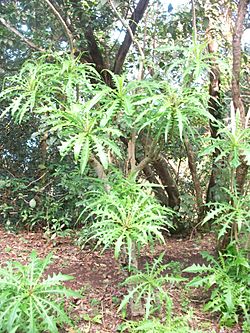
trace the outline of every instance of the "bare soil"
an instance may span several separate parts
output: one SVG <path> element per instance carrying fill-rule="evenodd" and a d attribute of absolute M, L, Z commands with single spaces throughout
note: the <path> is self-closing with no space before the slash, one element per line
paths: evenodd
<path fill-rule="evenodd" d="M 67 286 L 76 290 L 81 290 L 84 298 L 73 300 L 74 305 L 73 314 L 76 319 L 76 326 L 80 332 L 103 332 L 118 332 L 119 325 L 123 320 L 121 316 L 117 311 L 121 299 L 126 289 L 119 284 L 127 277 L 126 270 L 122 269 L 114 259 L 112 250 L 102 254 L 98 251 L 91 248 L 82 249 L 77 246 L 71 237 L 58 237 L 52 240 L 46 238 L 42 232 L 29 232 L 25 231 L 15 234 L 0 228 L 0 264 L 4 265 L 7 261 L 19 261 L 25 263 L 31 251 L 35 249 L 41 258 L 45 257 L 49 252 L 53 252 L 53 262 L 47 273 L 51 274 L 60 272 L 74 276 L 74 280 L 67 282 Z M 215 239 L 213 234 L 207 234 L 202 237 L 198 236 L 192 239 L 182 239 L 174 237 L 166 238 L 166 245 L 156 245 L 153 255 L 148 248 L 143 251 L 140 260 L 141 268 L 146 261 L 152 261 L 153 257 L 157 257 L 160 253 L 164 252 L 164 262 L 177 261 L 182 269 L 195 263 L 204 263 L 200 253 L 205 250 L 215 254 Z M 242 332 L 240 325 L 228 329 L 219 327 L 219 318 L 213 314 L 203 312 L 202 308 L 208 297 L 202 290 L 187 291 L 182 287 L 178 286 L 173 288 L 169 292 L 173 299 L 175 308 L 176 314 L 184 314 L 192 308 L 193 312 L 191 326 L 200 328 L 207 332 L 214 330 L 218 333 L 237 333 Z M 65 328 L 65 332 L 76 333 L 74 329 Z"/>

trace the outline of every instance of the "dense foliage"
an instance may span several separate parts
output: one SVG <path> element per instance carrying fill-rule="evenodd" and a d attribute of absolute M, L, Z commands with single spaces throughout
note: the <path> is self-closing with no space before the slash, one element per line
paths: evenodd
<path fill-rule="evenodd" d="M 230 325 L 243 318 L 245 327 L 249 322 L 249 280 L 246 275 L 249 264 L 249 189 L 250 141 L 249 118 L 249 53 L 241 44 L 243 30 L 249 26 L 249 0 L 229 1 L 198 0 L 177 8 L 158 0 L 120 1 L 69 0 L 21 1 L 6 0 L 0 3 L 0 31 L 2 35 L 0 56 L 2 89 L 0 93 L 1 129 L 0 146 L 0 211 L 2 224 L 12 232 L 20 228 L 44 230 L 49 238 L 75 230 L 79 245 L 105 249 L 113 248 L 115 259 L 123 259 L 129 275 L 125 282 L 129 290 L 119 308 L 129 305 L 132 315 L 134 303 L 144 308 L 144 320 L 137 323 L 127 322 L 124 327 L 131 332 L 150 330 L 154 332 L 187 332 L 190 328 L 185 319 L 172 320 L 172 301 L 165 288 L 174 279 L 166 274 L 167 265 L 162 264 L 162 256 L 142 271 L 138 265 L 139 255 L 148 244 L 153 250 L 157 241 L 164 243 L 166 236 L 175 233 L 182 236 L 207 231 L 215 233 L 218 239 L 219 257 L 215 258 L 208 254 L 203 257 L 212 265 L 189 267 L 186 271 L 207 274 L 195 278 L 189 285 L 206 287 L 212 296 L 206 308 L 219 313 L 222 324 Z M 1 325 L 8 330 L 18 321 L 16 329 L 23 330 L 21 316 L 28 311 L 19 306 L 18 299 L 9 307 L 6 294 L 0 312 L 8 315 Z M 56 305 L 45 300 L 47 311 L 34 304 L 37 314 L 33 316 L 52 332 L 56 331 L 56 322 L 46 313 L 56 311 Z M 162 304 L 170 321 L 153 318 L 158 301 Z M 9 265 L 9 270 L 2 273 L 14 277 L 15 271 Z M 24 283 L 32 283 L 32 277 L 28 274 Z M 31 332 L 36 322 L 28 323 Z M 25 272 L 29 268 L 17 266 Z M 34 255 L 31 264 L 38 260 Z"/>

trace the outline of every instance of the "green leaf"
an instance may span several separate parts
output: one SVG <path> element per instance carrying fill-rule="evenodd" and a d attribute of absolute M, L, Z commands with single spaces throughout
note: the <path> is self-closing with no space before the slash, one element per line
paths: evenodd
<path fill-rule="evenodd" d="M 25 329 L 28 333 L 32 333 L 40 331 L 41 327 L 46 330 L 57 333 L 58 331 L 57 325 L 65 323 L 69 324 L 70 320 L 64 310 L 64 297 L 81 297 L 80 294 L 61 285 L 62 281 L 67 281 L 72 279 L 72 277 L 60 273 L 45 277 L 44 273 L 48 265 L 51 261 L 51 253 L 44 259 L 39 259 L 35 251 L 30 254 L 30 261 L 26 266 L 18 262 L 8 262 L 6 268 L 0 269 L 0 294 L 1 298 L 0 325 L 0 329 L 5 332 L 14 332 Z"/>
<path fill-rule="evenodd" d="M 250 166 L 250 148 L 246 148 L 248 149 L 243 149 L 243 155 L 245 156 L 245 160 L 248 166 Z"/>
<path fill-rule="evenodd" d="M 35 296 L 34 299 L 34 305 L 37 311 L 40 315 L 44 322 L 45 324 L 46 322 L 47 327 L 50 331 L 52 333 L 57 333 L 59 332 L 53 317 L 49 315 L 47 309 L 43 303 L 41 302 L 39 298 Z"/>
<path fill-rule="evenodd" d="M 108 167 L 108 158 L 103 145 L 101 141 L 96 137 L 92 136 L 92 138 L 95 144 L 95 149 L 96 147 L 97 154 L 100 159 L 102 166 L 103 164 L 104 169 L 107 169 Z"/>
<path fill-rule="evenodd" d="M 185 118 L 182 113 L 178 108 L 176 111 L 176 114 L 178 122 L 179 135 L 182 142 L 183 137 L 183 133 Z"/>
<path fill-rule="evenodd" d="M 226 291 L 225 297 L 225 301 L 227 306 L 230 312 L 231 311 L 232 311 L 234 306 L 233 299 L 232 291 L 230 287 L 228 285 L 227 293 Z"/>
<path fill-rule="evenodd" d="M 80 133 L 74 143 L 74 157 L 75 161 L 78 161 L 79 156 L 84 142 L 86 139 L 86 134 L 84 133 Z"/>
<path fill-rule="evenodd" d="M 183 272 L 194 273 L 201 273 L 208 272 L 211 268 L 211 266 L 207 266 L 203 264 L 204 265 L 194 264 L 190 266 L 183 270 Z"/>
<path fill-rule="evenodd" d="M 89 113 L 89 112 L 103 97 L 104 96 L 107 94 L 108 89 L 103 88 L 102 91 L 98 92 L 92 99 L 85 103 L 84 107 L 84 111 L 85 113 Z"/>
<path fill-rule="evenodd" d="M 114 101 L 111 105 L 110 107 L 109 105 L 107 110 L 104 114 L 100 122 L 100 127 L 105 127 L 111 118 L 114 114 L 118 106 L 118 101 Z"/>
<path fill-rule="evenodd" d="M 86 166 L 88 162 L 90 151 L 90 141 L 89 137 L 86 137 L 86 140 L 82 148 L 80 164 L 80 173 L 83 174 L 85 170 Z"/>
<path fill-rule="evenodd" d="M 123 243 L 123 237 L 124 239 L 123 233 L 117 240 L 115 243 L 115 248 L 114 255 L 117 260 L 121 252 L 121 248 Z"/>

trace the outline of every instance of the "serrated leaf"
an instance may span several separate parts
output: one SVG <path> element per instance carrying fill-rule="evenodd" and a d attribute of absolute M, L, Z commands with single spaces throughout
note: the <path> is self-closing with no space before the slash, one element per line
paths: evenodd
<path fill-rule="evenodd" d="M 104 148 L 104 146 L 103 146 L 101 141 L 95 137 L 93 137 L 93 140 L 95 144 L 95 149 L 96 147 L 97 154 L 100 159 L 102 166 L 103 164 L 104 169 L 107 169 L 108 167 L 108 158 Z"/>
<path fill-rule="evenodd" d="M 84 111 L 85 113 L 89 113 L 90 110 L 101 100 L 104 95 L 106 95 L 107 91 L 107 89 L 103 89 L 103 90 L 96 94 L 92 99 L 85 103 L 84 107 Z"/>
<path fill-rule="evenodd" d="M 230 312 L 232 310 L 234 306 L 233 299 L 232 291 L 230 287 L 228 287 L 228 289 L 225 295 L 225 301 Z"/>
<path fill-rule="evenodd" d="M 86 138 L 86 137 L 85 133 L 80 133 L 82 134 L 79 134 L 77 139 L 75 140 L 74 145 L 74 157 L 75 161 L 78 161 L 79 156 L 82 148 L 82 146 Z"/>
<path fill-rule="evenodd" d="M 73 103 L 72 105 L 71 103 L 71 112 L 75 114 L 79 114 L 80 113 L 82 109 L 82 105 L 80 104 Z"/>
<path fill-rule="evenodd" d="M 100 127 L 105 127 L 111 118 L 114 114 L 118 105 L 118 101 L 114 101 L 111 106 L 109 106 L 107 110 L 104 114 L 100 122 Z"/>
<path fill-rule="evenodd" d="M 90 141 L 89 137 L 86 137 L 86 140 L 82 148 L 80 164 L 80 173 L 83 174 L 85 169 L 88 162 L 90 151 Z"/>
<path fill-rule="evenodd" d="M 115 259 L 118 259 L 119 255 L 120 255 L 121 249 L 123 242 L 123 235 L 121 235 L 117 240 L 115 243 L 115 249 L 114 253 Z"/>
<path fill-rule="evenodd" d="M 182 142 L 183 138 L 183 131 L 184 127 L 185 117 L 179 109 L 177 109 L 176 112 L 177 121 L 178 121 L 179 136 Z"/>
<path fill-rule="evenodd" d="M 196 264 L 194 264 L 190 266 L 183 270 L 183 272 L 192 273 L 203 273 L 209 271 L 211 267 L 209 266 Z"/>

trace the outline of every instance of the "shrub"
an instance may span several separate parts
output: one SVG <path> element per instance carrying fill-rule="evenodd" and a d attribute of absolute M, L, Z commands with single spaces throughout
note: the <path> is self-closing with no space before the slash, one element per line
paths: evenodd
<path fill-rule="evenodd" d="M 85 200 L 85 209 L 83 213 L 88 213 L 86 220 L 92 220 L 86 236 L 86 228 L 80 241 L 81 243 L 93 239 L 97 241 L 97 246 L 102 245 L 104 250 L 113 246 L 115 258 L 118 258 L 121 254 L 125 254 L 128 258 L 128 264 L 129 270 L 135 264 L 137 252 L 141 247 L 149 243 L 153 244 L 156 239 L 160 241 L 165 242 L 161 232 L 167 227 L 171 227 L 171 220 L 173 213 L 171 209 L 162 206 L 148 193 L 141 186 L 131 182 L 123 180 L 118 187 L 115 184 L 109 192 L 101 191 L 91 192 L 89 201 Z"/>
<path fill-rule="evenodd" d="M 167 274 L 166 270 L 171 269 L 172 263 L 163 265 L 162 261 L 164 253 L 162 253 L 152 264 L 146 263 L 145 268 L 145 272 L 138 270 L 133 269 L 135 272 L 128 277 L 123 283 L 123 285 L 132 286 L 128 293 L 124 298 L 119 308 L 119 310 L 127 306 L 130 300 L 134 298 L 134 301 L 138 303 L 141 299 L 145 305 L 145 319 L 148 319 L 150 314 L 154 312 L 158 308 L 165 309 L 168 315 L 171 310 L 172 306 L 172 302 L 171 298 L 168 294 L 167 290 L 164 289 L 164 285 L 171 283 L 177 283 L 181 281 L 186 280 L 179 276 L 175 276 L 171 274 Z"/>
<path fill-rule="evenodd" d="M 243 316 L 245 321 L 249 326 L 250 322 L 250 315 L 249 311 L 250 307 L 250 282 L 249 273 L 250 265 L 243 251 L 237 251 L 235 245 L 231 243 L 228 247 L 225 254 L 220 253 L 217 260 L 207 253 L 202 253 L 203 257 L 210 263 L 207 265 L 200 265 L 194 264 L 183 271 L 193 273 L 200 273 L 201 275 L 194 277 L 191 282 L 188 283 L 188 286 L 195 287 L 204 287 L 207 289 L 211 289 L 210 301 L 205 306 L 205 310 L 208 310 L 212 312 L 219 312 L 221 323 L 229 326 L 238 321 L 240 312 Z"/>
<path fill-rule="evenodd" d="M 32 333 L 48 331 L 54 333 L 59 332 L 58 325 L 65 324 L 71 325 L 71 321 L 64 309 L 62 297 L 80 297 L 80 294 L 72 290 L 66 288 L 62 286 L 62 282 L 70 280 L 74 277 L 66 275 L 60 273 L 45 277 L 44 274 L 47 267 L 51 262 L 52 253 L 44 259 L 39 259 L 34 251 L 30 254 L 30 262 L 26 265 L 16 262 L 8 262 L 6 267 L 0 269 L 0 332 L 15 332 Z"/>

